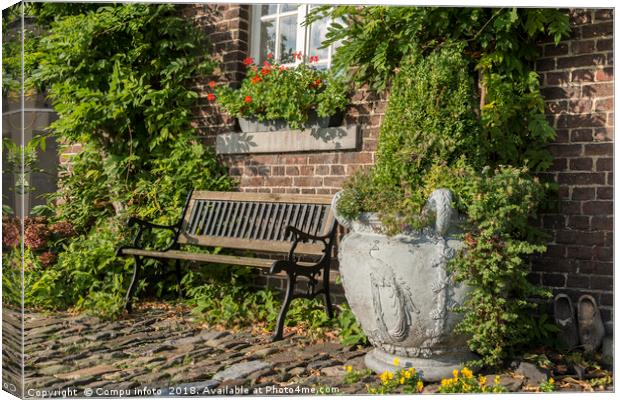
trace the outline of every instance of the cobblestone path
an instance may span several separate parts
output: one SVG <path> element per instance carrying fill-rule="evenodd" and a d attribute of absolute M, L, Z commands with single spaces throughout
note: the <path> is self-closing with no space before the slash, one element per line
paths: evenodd
<path fill-rule="evenodd" d="M 84 315 L 26 313 L 24 317 L 25 337 L 24 355 L 25 397 L 98 397 L 220 395 L 231 394 L 290 395 L 367 393 L 366 384 L 378 384 L 377 375 L 364 376 L 356 383 L 344 384 L 345 365 L 350 365 L 357 372 L 365 369 L 363 358 L 368 349 L 359 349 L 333 342 L 315 343 L 303 336 L 289 335 L 282 341 L 271 342 L 271 336 L 243 330 L 237 332 L 202 328 L 185 309 L 150 305 L 137 308 L 132 315 L 116 321 L 108 321 Z M 18 381 L 20 370 L 20 314 L 4 309 L 3 314 L 3 379 L 5 384 Z M 501 382 L 509 391 L 538 391 L 539 381 L 547 378 L 531 364 L 523 363 L 523 367 L 500 374 Z M 557 389 L 570 391 L 613 390 L 611 383 L 595 386 L 576 380 L 570 375 L 559 377 L 556 370 Z M 438 384 L 426 383 L 424 393 L 437 392 Z M 4 388 L 12 393 L 19 394 L 19 389 Z M 495 375 L 487 375 L 490 382 Z"/>
<path fill-rule="evenodd" d="M 289 335 L 285 340 L 273 343 L 268 335 L 253 335 L 245 331 L 236 332 L 200 329 L 187 312 L 179 310 L 144 308 L 135 311 L 130 318 L 111 322 L 83 315 L 49 314 L 25 314 L 25 391 L 27 396 L 61 395 L 142 395 L 241 394 L 245 392 L 260 394 L 312 394 L 311 390 L 336 390 L 340 393 L 365 393 L 365 384 L 343 385 L 344 363 L 362 369 L 364 352 L 333 343 L 311 344 L 307 338 Z"/>

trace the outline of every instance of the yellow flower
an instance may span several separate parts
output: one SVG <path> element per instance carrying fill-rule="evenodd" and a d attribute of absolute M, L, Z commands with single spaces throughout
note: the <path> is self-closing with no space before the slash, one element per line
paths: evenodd
<path fill-rule="evenodd" d="M 480 385 L 485 385 L 487 380 L 487 378 L 483 376 L 481 376 L 480 375 L 479 380 Z"/>
<path fill-rule="evenodd" d="M 393 359 L 393 362 L 394 366 L 399 366 L 399 361 L 400 363 L 399 357 L 398 359 L 397 357 Z"/>
<path fill-rule="evenodd" d="M 402 376 L 399 381 L 401 385 L 404 384 L 405 380 L 404 376 L 403 378 Z"/>
<path fill-rule="evenodd" d="M 454 378 L 457 378 L 459 374 L 459 371 L 456 369 L 454 369 L 452 373 Z"/>
<path fill-rule="evenodd" d="M 352 372 L 353 368 L 351 365 L 346 365 L 345 368 L 346 372 L 350 372 L 348 373 Z"/>
<path fill-rule="evenodd" d="M 408 379 L 410 379 L 412 376 L 411 372 L 409 371 L 405 371 L 404 376 Z"/>
<path fill-rule="evenodd" d="M 500 383 L 500 376 L 498 375 L 496 375 L 494 379 L 494 381 L 495 385 L 499 385 Z"/>
<path fill-rule="evenodd" d="M 416 374 L 416 369 L 412 367 L 410 368 L 409 369 L 409 373 L 410 371 L 412 375 L 415 374 Z"/>
<path fill-rule="evenodd" d="M 552 385 L 556 382 L 555 381 L 553 378 L 549 378 L 548 383 Z"/>
<path fill-rule="evenodd" d="M 461 372 L 465 378 L 471 378 L 473 375 L 472 371 L 466 367 L 464 367 Z"/>
<path fill-rule="evenodd" d="M 420 392 L 423 390 L 424 386 L 422 381 L 418 381 L 416 385 L 417 390 Z"/>
<path fill-rule="evenodd" d="M 388 376 L 389 380 L 392 380 L 394 377 L 393 373 L 390 371 L 388 371 Z"/>
<path fill-rule="evenodd" d="M 384 371 L 380 376 L 380 378 L 382 382 L 386 382 L 388 380 L 387 375 L 388 377 L 388 371 Z"/>

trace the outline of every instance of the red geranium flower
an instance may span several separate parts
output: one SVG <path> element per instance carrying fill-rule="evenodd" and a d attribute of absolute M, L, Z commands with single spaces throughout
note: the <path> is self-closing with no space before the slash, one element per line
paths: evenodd
<path fill-rule="evenodd" d="M 252 100 L 251 96 L 245 96 L 244 101 L 246 103 L 250 103 Z"/>
<path fill-rule="evenodd" d="M 262 78 L 258 76 L 255 76 L 251 78 L 251 82 L 254 84 L 256 84 L 262 80 Z"/>
<path fill-rule="evenodd" d="M 253 58 L 249 57 L 248 57 L 243 60 L 244 65 L 248 66 L 254 63 L 254 62 Z"/>
<path fill-rule="evenodd" d="M 209 87 L 213 89 L 214 87 L 215 89 L 216 83 L 216 82 L 212 80 L 212 82 L 211 80 L 208 84 Z"/>
<path fill-rule="evenodd" d="M 262 67 L 261 72 L 262 75 L 266 75 L 270 73 L 270 69 L 268 68 L 263 68 Z"/>
<path fill-rule="evenodd" d="M 282 65 L 280 67 L 280 71 L 288 70 L 286 69 L 288 68 Z"/>
<path fill-rule="evenodd" d="M 273 58 L 273 54 L 272 53 L 268 53 L 267 55 L 267 59 L 272 59 Z"/>
<path fill-rule="evenodd" d="M 310 63 L 317 62 L 319 61 L 319 57 L 317 56 L 310 56 L 309 61 Z"/>
<path fill-rule="evenodd" d="M 207 96 L 208 101 L 215 101 L 216 97 L 213 93 L 209 93 Z"/>
<path fill-rule="evenodd" d="M 264 61 L 263 65 L 266 69 L 267 68 L 271 67 L 271 65 L 268 61 Z"/>

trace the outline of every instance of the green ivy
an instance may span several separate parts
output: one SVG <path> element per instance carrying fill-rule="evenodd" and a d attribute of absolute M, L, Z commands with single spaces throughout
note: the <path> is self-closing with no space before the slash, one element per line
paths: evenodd
<path fill-rule="evenodd" d="M 57 305 L 73 305 L 91 312 L 113 316 L 121 312 L 131 260 L 115 258 L 114 249 L 127 241 L 131 232 L 121 227 L 129 215 L 164 223 L 176 223 L 189 190 L 193 188 L 204 190 L 230 190 L 234 184 L 218 161 L 212 148 L 206 147 L 191 124 L 192 112 L 199 96 L 190 88 L 197 77 L 209 75 L 215 66 L 205 34 L 181 16 L 177 6 L 133 4 L 90 7 L 63 7 L 46 3 L 38 8 L 39 22 L 46 28 L 31 56 L 37 64 L 27 84 L 45 89 L 59 118 L 49 127 L 60 143 L 81 144 L 81 151 L 70 159 L 70 169 L 61 175 L 58 191 L 49 197 L 55 220 L 71 221 L 78 234 L 59 254 L 58 261 L 43 274 L 43 278 L 53 282 L 74 282 L 58 298 Z M 174 286 L 162 275 L 166 267 L 150 260 L 138 291 L 161 295 Z M 154 246 L 163 246 L 170 238 L 169 233 L 157 231 L 152 237 Z"/>

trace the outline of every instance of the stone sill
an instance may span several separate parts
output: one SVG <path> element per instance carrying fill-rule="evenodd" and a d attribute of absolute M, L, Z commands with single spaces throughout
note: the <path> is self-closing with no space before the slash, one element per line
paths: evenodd
<path fill-rule="evenodd" d="M 359 143 L 359 125 L 354 125 L 347 126 L 298 130 L 285 130 L 266 132 L 240 133 L 236 132 L 220 134 L 216 138 L 216 154 L 234 154 L 295 153 L 313 151 L 335 151 L 356 149 Z"/>

